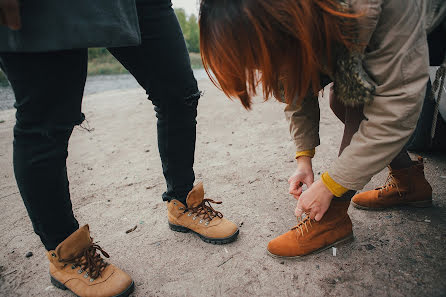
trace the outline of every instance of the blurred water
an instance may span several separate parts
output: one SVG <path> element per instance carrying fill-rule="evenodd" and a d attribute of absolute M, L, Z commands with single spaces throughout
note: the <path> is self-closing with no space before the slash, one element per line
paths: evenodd
<path fill-rule="evenodd" d="M 89 76 L 85 86 L 84 95 L 88 95 L 112 90 L 119 90 L 139 88 L 141 87 L 139 85 L 132 75 L 128 74 L 122 74 L 120 75 L 105 75 Z M 11 87 L 0 87 L 0 110 L 4 110 L 13 108 L 14 100 L 14 95 Z M 198 80 L 207 79 L 207 75 L 204 69 L 195 69 L 194 72 L 195 78 Z"/>

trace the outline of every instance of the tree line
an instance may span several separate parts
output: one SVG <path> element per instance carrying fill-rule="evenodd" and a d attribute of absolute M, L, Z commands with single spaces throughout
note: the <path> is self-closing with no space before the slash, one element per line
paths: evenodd
<path fill-rule="evenodd" d="M 197 17 L 193 14 L 189 16 L 187 16 L 184 9 L 180 8 L 176 8 L 175 11 L 177 17 L 181 27 L 186 43 L 189 52 L 200 53 L 199 34 L 199 30 L 198 21 Z"/>

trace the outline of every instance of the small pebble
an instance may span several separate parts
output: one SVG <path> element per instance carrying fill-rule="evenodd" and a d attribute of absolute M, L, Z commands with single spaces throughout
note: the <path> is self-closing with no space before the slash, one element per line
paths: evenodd
<path fill-rule="evenodd" d="M 281 261 L 280 264 L 284 265 L 284 261 Z"/>
<path fill-rule="evenodd" d="M 366 250 L 371 250 L 375 249 L 375 246 L 371 244 L 366 244 L 365 246 Z"/>
<path fill-rule="evenodd" d="M 33 254 L 32 252 L 28 252 L 28 254 L 27 252 L 25 256 L 28 258 L 34 255 Z"/>
<path fill-rule="evenodd" d="M 428 219 L 423 220 L 428 223 L 430 223 L 432 221 Z"/>

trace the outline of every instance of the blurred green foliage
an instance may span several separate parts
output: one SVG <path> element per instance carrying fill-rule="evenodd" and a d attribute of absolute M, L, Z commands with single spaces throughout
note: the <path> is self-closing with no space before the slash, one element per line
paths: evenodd
<path fill-rule="evenodd" d="M 200 52 L 199 35 L 199 29 L 197 17 L 193 14 L 189 16 L 187 16 L 183 8 L 178 8 L 174 10 L 181 27 L 186 43 L 189 52 L 198 53 Z"/>
<path fill-rule="evenodd" d="M 203 67 L 201 62 L 199 40 L 199 29 L 197 17 L 194 14 L 187 16 L 184 9 L 175 9 L 176 15 L 182 30 L 190 56 L 191 66 L 195 69 Z M 117 74 L 128 73 L 126 69 L 104 48 L 90 48 L 88 51 L 88 75 L 107 74 Z"/>

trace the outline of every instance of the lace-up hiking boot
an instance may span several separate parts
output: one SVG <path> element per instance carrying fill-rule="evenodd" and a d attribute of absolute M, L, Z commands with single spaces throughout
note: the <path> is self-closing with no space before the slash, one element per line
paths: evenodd
<path fill-rule="evenodd" d="M 347 213 L 350 201 L 346 199 L 338 198 L 334 198 L 331 203 L 329 208 L 322 218 L 319 222 L 311 219 L 307 214 L 298 219 L 298 224 L 289 231 L 281 235 L 270 241 L 267 248 L 269 255 L 280 258 L 298 258 L 315 253 L 320 252 L 333 246 L 342 243 L 353 240 L 352 223 Z"/>
<path fill-rule="evenodd" d="M 83 297 L 126 297 L 134 290 L 134 283 L 128 274 L 111 264 L 105 262 L 98 252 L 101 252 L 104 257 L 109 258 L 109 255 L 99 246 L 93 243 L 93 239 L 90 236 L 88 225 L 85 225 L 72 234 L 55 248 L 57 249 L 48 252 L 47 256 L 50 262 L 50 275 L 52 284 L 58 288 L 65 290 L 68 289 L 78 296 Z"/>
<path fill-rule="evenodd" d="M 389 167 L 389 174 L 385 185 L 374 190 L 368 191 L 355 195 L 352 200 L 353 206 L 360 209 L 371 210 L 379 210 L 386 209 L 391 207 L 400 206 L 428 207 L 432 205 L 432 188 L 424 176 L 424 167 L 422 158 L 419 156 L 417 161 L 413 161 L 413 166 L 404 169 L 394 170 Z"/>
<path fill-rule="evenodd" d="M 239 231 L 236 225 L 222 216 L 221 212 L 214 210 L 210 203 L 221 204 L 221 202 L 217 202 L 210 199 L 204 199 L 204 193 L 203 184 L 199 182 L 191 191 L 188 195 L 186 201 L 187 206 L 175 199 L 167 203 L 169 228 L 174 231 L 183 232 L 192 232 L 198 235 L 205 242 L 213 244 L 224 244 L 232 242 L 237 238 Z"/>

